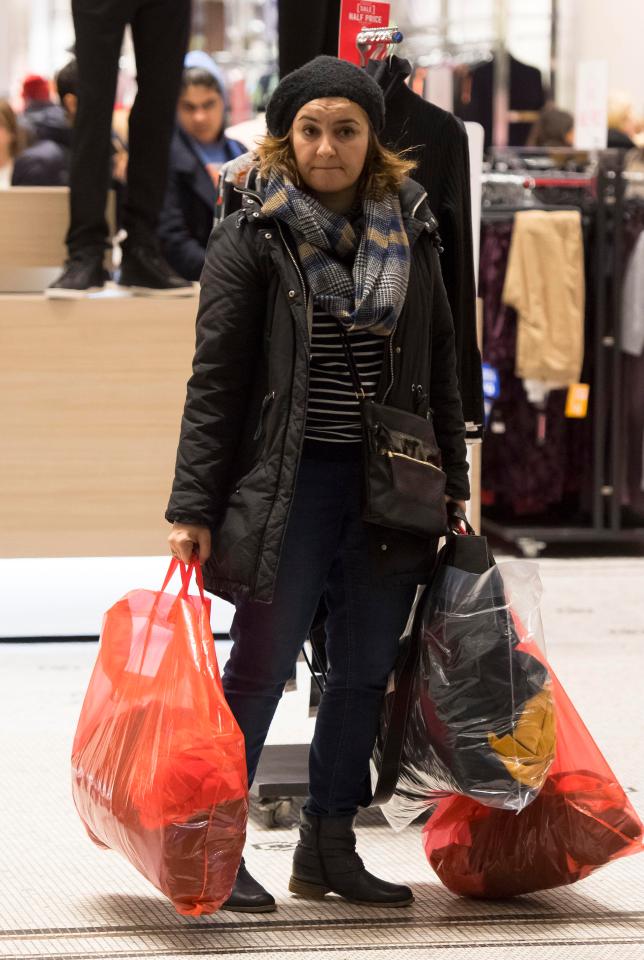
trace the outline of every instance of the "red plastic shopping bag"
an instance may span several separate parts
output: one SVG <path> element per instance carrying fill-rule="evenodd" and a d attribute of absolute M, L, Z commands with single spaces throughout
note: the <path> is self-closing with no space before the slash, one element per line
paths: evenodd
<path fill-rule="evenodd" d="M 248 814 L 248 799 L 244 739 L 224 698 L 209 621 L 210 601 L 205 597 L 199 564 L 181 565 L 182 589 L 177 596 L 164 591 L 180 562 L 172 560 L 161 591 L 134 590 L 121 599 L 105 615 L 98 656 L 82 708 L 72 750 L 72 785 L 74 802 L 90 837 L 100 846 L 119 851 L 184 914 L 197 916 L 216 911 L 231 893 L 242 853 Z M 191 573 L 195 572 L 200 596 L 188 595 Z"/>
<path fill-rule="evenodd" d="M 424 847 L 429 861 L 444 885 L 457 894 L 483 898 L 504 898 L 573 883 L 610 861 L 643 850 L 643 826 L 637 814 L 555 675 L 550 668 L 557 721 L 557 739 L 555 759 L 542 790 L 534 801 L 519 813 L 486 807 L 467 797 L 451 796 L 441 801 L 423 830 Z M 543 653 L 528 639 L 517 620 L 524 650 L 543 660 Z"/>

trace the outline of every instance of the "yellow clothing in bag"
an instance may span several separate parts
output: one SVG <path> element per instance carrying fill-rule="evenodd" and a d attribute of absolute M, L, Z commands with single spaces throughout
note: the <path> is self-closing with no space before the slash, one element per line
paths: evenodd
<path fill-rule="evenodd" d="M 553 388 L 579 382 L 583 357 L 585 293 L 583 247 L 580 211 L 574 210 L 548 211 L 528 210 L 516 212 L 503 293 L 503 302 L 517 310 L 518 317 L 515 373 L 520 379 L 541 381 Z"/>
<path fill-rule="evenodd" d="M 488 733 L 488 742 L 513 778 L 530 788 L 540 789 L 546 774 L 555 757 L 556 736 L 554 703 L 549 683 L 547 687 L 543 689 L 526 703 L 523 711 L 512 733 L 499 738 L 492 733 Z"/>

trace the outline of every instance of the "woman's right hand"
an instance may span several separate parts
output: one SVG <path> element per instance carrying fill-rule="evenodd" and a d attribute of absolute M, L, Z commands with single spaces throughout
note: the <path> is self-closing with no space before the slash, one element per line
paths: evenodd
<path fill-rule="evenodd" d="M 211 553 L 211 530 L 206 526 L 194 525 L 175 522 L 168 537 L 168 541 L 172 555 L 186 564 L 190 563 L 195 551 L 200 564 L 204 565 Z"/>

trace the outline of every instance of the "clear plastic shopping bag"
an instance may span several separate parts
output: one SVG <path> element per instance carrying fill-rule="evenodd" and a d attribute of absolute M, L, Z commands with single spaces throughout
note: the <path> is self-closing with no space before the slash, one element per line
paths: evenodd
<path fill-rule="evenodd" d="M 524 609 L 534 638 L 541 635 L 539 608 L 540 587 L 536 565 L 519 561 L 496 566 L 484 537 L 451 535 L 440 553 L 430 585 L 419 592 L 384 699 L 380 729 L 372 759 L 374 802 L 381 804 L 385 817 L 394 829 L 401 830 L 445 795 L 461 794 L 502 810 L 520 811 L 537 797 L 555 755 L 555 714 L 547 665 L 520 644 L 512 608 Z"/>
<path fill-rule="evenodd" d="M 244 739 L 224 698 L 209 620 L 210 602 L 205 596 L 198 562 L 186 567 L 173 559 L 160 592 L 138 589 L 127 594 L 105 613 L 98 656 L 81 711 L 72 750 L 72 786 L 74 802 L 91 839 L 100 846 L 119 851 L 172 902 L 178 912 L 196 916 L 216 911 L 231 893 L 242 854 L 248 814 L 248 799 Z M 164 591 L 178 566 L 183 585 L 177 596 Z M 195 573 L 200 595 L 188 595 L 191 574 Z"/>

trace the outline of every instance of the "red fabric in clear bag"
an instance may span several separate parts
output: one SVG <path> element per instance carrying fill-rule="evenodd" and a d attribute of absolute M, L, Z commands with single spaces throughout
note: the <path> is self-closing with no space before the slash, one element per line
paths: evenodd
<path fill-rule="evenodd" d="M 519 813 L 486 807 L 467 797 L 451 796 L 441 801 L 423 830 L 424 848 L 430 863 L 444 885 L 454 893 L 479 898 L 501 899 L 573 883 L 612 860 L 641 851 L 643 847 L 643 826 L 637 814 L 561 685 L 550 667 L 557 722 L 556 756 L 544 786 L 535 800 Z M 522 640 L 519 648 L 546 662 L 536 644 L 525 639 L 525 631 L 514 618 Z"/>
<path fill-rule="evenodd" d="M 231 893 L 243 850 L 248 812 L 248 799 L 244 739 L 224 698 L 209 621 L 210 603 L 204 595 L 198 563 L 182 569 L 183 588 L 177 597 L 164 591 L 178 562 L 172 561 L 162 591 L 133 590 L 105 614 L 98 657 L 84 701 L 72 749 L 72 787 L 74 802 L 89 835 L 98 845 L 119 851 L 152 883 L 171 900 L 178 913 L 196 916 L 216 911 Z M 200 596 L 187 595 L 192 570 L 197 574 Z"/>

